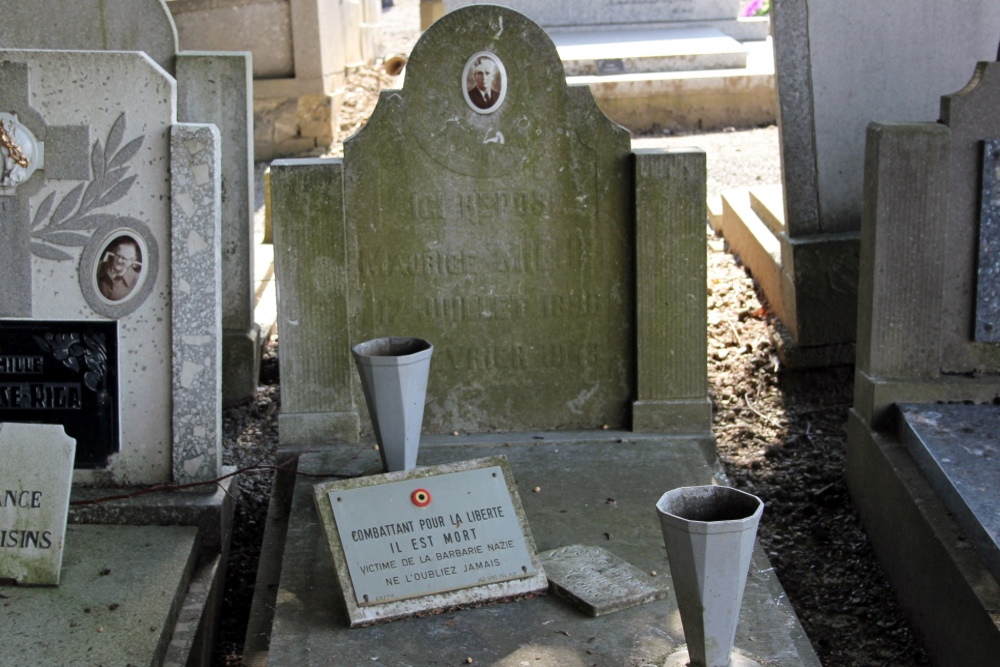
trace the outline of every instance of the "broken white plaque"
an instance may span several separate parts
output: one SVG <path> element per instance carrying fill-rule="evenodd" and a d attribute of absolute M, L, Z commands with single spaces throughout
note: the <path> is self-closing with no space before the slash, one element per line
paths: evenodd
<path fill-rule="evenodd" d="M 336 568 L 351 628 L 425 612 L 477 602 L 517 597 L 547 589 L 547 582 L 505 457 L 495 457 L 320 484 L 314 486 L 314 498 Z"/>
<path fill-rule="evenodd" d="M 58 585 L 61 569 L 76 442 L 66 434 L 61 424 L 36 424 L 2 423 L 0 427 L 0 545 L 0 580 L 11 580 L 22 585 Z"/>
<path fill-rule="evenodd" d="M 598 616 L 622 610 L 663 598 L 667 595 L 667 590 L 657 585 L 653 577 L 619 557 L 601 548 L 578 545 L 573 545 L 543 552 L 540 556 L 545 566 L 553 592 L 566 599 L 589 615 Z"/>

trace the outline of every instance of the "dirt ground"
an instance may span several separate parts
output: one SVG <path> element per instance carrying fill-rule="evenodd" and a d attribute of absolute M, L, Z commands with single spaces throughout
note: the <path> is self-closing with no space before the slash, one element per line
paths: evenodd
<path fill-rule="evenodd" d="M 788 369 L 779 362 L 774 345 L 778 325 L 738 258 L 726 253 L 725 242 L 706 229 L 708 256 L 708 347 L 710 391 L 714 406 L 713 425 L 719 456 L 732 485 L 760 496 L 766 505 L 758 537 L 824 666 L 928 665 L 921 643 L 899 609 L 849 497 L 844 477 L 845 418 L 852 401 L 853 367 L 847 366 L 805 371 Z M 267 505 L 270 471 L 243 474 L 225 600 L 225 612 L 215 651 L 215 665 L 239 665 Z M 272 465 L 277 442 L 276 416 L 280 407 L 279 346 L 276 338 L 268 345 L 260 393 L 253 402 L 228 410 L 224 417 L 226 464 L 242 467 L 258 462 Z M 738 183 L 775 182 L 775 158 L 754 153 L 763 137 L 774 151 L 775 127 L 681 138 L 677 141 L 709 145 L 709 194 Z M 349 136 L 365 123 L 380 88 L 392 84 L 392 78 L 375 68 L 353 71 L 343 109 L 342 136 Z"/>

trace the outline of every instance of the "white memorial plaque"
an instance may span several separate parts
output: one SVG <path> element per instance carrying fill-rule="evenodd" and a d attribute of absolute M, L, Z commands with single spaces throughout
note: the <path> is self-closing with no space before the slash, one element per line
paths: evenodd
<path fill-rule="evenodd" d="M 545 576 L 538 558 L 504 457 L 499 457 L 316 485 L 314 493 L 353 626 L 400 617 L 424 611 L 474 602 L 521 595 L 546 588 Z"/>
<path fill-rule="evenodd" d="M 57 585 L 60 576 L 76 442 L 66 434 L 62 425 L 42 424 L 0 423 L 0 553 L 0 581 L 13 581 L 22 585 Z"/>

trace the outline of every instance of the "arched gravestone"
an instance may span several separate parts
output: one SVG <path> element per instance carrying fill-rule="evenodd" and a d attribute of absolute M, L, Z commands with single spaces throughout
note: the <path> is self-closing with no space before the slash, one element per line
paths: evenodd
<path fill-rule="evenodd" d="M 625 423 L 634 378 L 632 260 L 628 224 L 631 218 L 626 172 L 630 153 L 630 135 L 604 117 L 586 90 L 566 88 L 561 64 L 545 33 L 516 13 L 493 11 L 485 18 L 466 16 L 427 33 L 408 61 L 404 92 L 387 96 L 366 128 L 345 145 L 348 248 L 358 248 L 351 327 L 357 340 L 399 333 L 424 337 L 436 344 L 427 408 L 428 420 L 439 429 L 482 430 L 520 425 L 538 428 L 576 428 Z M 479 53 L 491 54 L 504 69 L 492 113 L 482 113 L 465 99 L 470 87 L 462 74 Z"/>
<path fill-rule="evenodd" d="M 705 369 L 704 154 L 632 156 L 629 133 L 605 118 L 586 87 L 569 87 L 553 43 L 537 25 L 515 11 L 495 6 L 473 6 L 446 15 L 426 32 L 411 53 L 402 90 L 384 91 L 368 124 L 345 144 L 344 162 L 287 160 L 272 164 L 272 197 L 279 299 L 283 387 L 282 440 L 306 442 L 323 436 L 356 437 L 363 402 L 349 355 L 352 344 L 381 336 L 418 336 L 435 344 L 423 427 L 431 432 L 629 427 L 680 432 L 707 432 L 710 422 Z M 491 82 L 489 102 L 476 93 L 477 71 Z"/>

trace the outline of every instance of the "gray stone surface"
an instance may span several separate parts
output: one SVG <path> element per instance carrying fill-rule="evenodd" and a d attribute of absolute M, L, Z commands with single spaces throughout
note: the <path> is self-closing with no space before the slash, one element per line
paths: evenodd
<path fill-rule="evenodd" d="M 294 77 L 294 53 L 292 35 L 291 3 L 286 0 L 210 0 L 169 0 L 168 5 L 181 40 L 181 47 L 186 51 L 252 51 L 253 76 L 260 79 Z"/>
<path fill-rule="evenodd" d="M 997 507 L 1000 489 L 1000 407 L 992 405 L 942 404 L 938 405 L 901 404 L 901 439 L 948 508 L 953 513 L 973 544 L 977 547 L 996 578 L 1000 582 L 1000 514 Z"/>
<path fill-rule="evenodd" d="M 211 558 L 227 549 L 231 536 L 234 507 L 239 497 L 240 490 L 233 469 L 224 469 L 225 477 L 220 482 L 204 485 L 208 493 L 177 492 L 170 490 L 153 491 L 148 487 L 125 487 L 113 488 L 75 485 L 72 490 L 69 518 L 70 524 L 122 525 L 176 525 L 197 527 L 199 531 L 198 546 L 200 559 Z"/>
<path fill-rule="evenodd" d="M 233 53 L 184 51 L 177 55 L 178 120 L 182 122 L 214 124 L 219 130 L 223 157 L 220 171 L 222 193 L 221 210 L 222 230 L 221 234 L 223 359 L 222 398 L 224 406 L 233 405 L 254 396 L 259 379 L 260 333 L 253 316 L 254 260 L 253 217 L 253 129 L 251 57 L 247 52 Z"/>
<path fill-rule="evenodd" d="M 67 530 L 67 544 L 60 586 L 52 588 L 2 587 L 3 603 L 0 613 L 4 629 L 4 661 L 14 664 L 158 665 L 163 661 L 195 563 L 197 529 L 192 527 L 82 526 L 70 525 Z"/>
<path fill-rule="evenodd" d="M 272 167 L 272 194 L 284 382 L 292 400 L 283 404 L 282 437 L 286 443 L 306 440 L 293 426 L 325 423 L 339 428 L 328 435 L 353 440 L 361 396 L 347 356 L 353 343 L 382 336 L 418 336 L 436 347 L 425 411 L 425 429 L 435 432 L 623 426 L 688 433 L 708 429 L 709 419 L 704 362 L 704 285 L 688 291 L 704 266 L 704 209 L 690 202 L 704 201 L 704 160 L 679 151 L 642 159 L 643 196 L 632 204 L 635 175 L 627 133 L 600 113 L 587 89 L 568 87 L 553 42 L 536 25 L 502 7 L 479 6 L 447 14 L 427 31 L 412 53 L 402 91 L 385 91 L 367 126 L 346 143 L 344 161 L 276 162 Z M 501 102 L 484 114 L 466 100 L 468 65 L 479 52 L 493 52 L 506 69 Z M 645 242 L 662 244 L 670 253 L 648 253 L 642 271 L 635 273 L 635 250 Z M 645 290 L 651 298 L 637 343 L 636 293 Z M 642 345 L 662 368 L 636 364 L 636 345 Z M 651 415 L 633 415 L 635 395 L 651 404 Z M 677 336 L 654 324 L 669 322 Z M 656 375 L 667 368 L 670 381 Z"/>
<path fill-rule="evenodd" d="M 976 328 L 976 339 L 983 342 L 1000 342 L 1000 139 L 984 140 L 983 153 L 982 184 L 977 285 Z"/>
<path fill-rule="evenodd" d="M 646 573 L 601 547 L 573 545 L 549 550 L 540 554 L 548 576 L 551 591 L 569 601 L 591 616 L 601 616 L 666 597 L 669 592 L 654 579 L 657 572 Z"/>
<path fill-rule="evenodd" d="M 583 2 L 516 0 L 507 0 L 504 5 L 521 13 L 545 28 L 577 26 L 611 26 L 617 24 L 636 25 L 672 21 L 702 21 L 714 19 L 735 19 L 740 11 L 740 0 L 588 0 Z M 446 12 L 477 3 L 473 0 L 444 0 L 443 5 Z"/>
<path fill-rule="evenodd" d="M 217 478 L 222 472 L 222 335 L 220 324 L 222 320 L 221 139 L 217 128 L 212 125 L 176 124 L 171 129 L 171 202 L 172 212 L 171 241 L 173 369 L 173 399 L 172 404 L 173 452 L 172 475 L 175 483 L 201 482 Z"/>
<path fill-rule="evenodd" d="M 65 534 L 76 440 L 66 435 L 62 425 L 5 423 L 0 425 L 0 497 L 0 532 L 4 538 L 0 542 L 0 580 L 11 579 L 22 585 L 58 585 L 65 544 Z"/>
<path fill-rule="evenodd" d="M 637 365 L 637 399 L 632 406 L 632 428 L 637 431 L 656 431 L 674 433 L 696 433 L 711 421 L 711 405 L 707 393 L 706 339 L 700 334 L 707 329 L 707 265 L 704 236 L 704 222 L 706 218 L 706 156 L 701 150 L 651 149 L 634 150 L 635 170 Z"/>
<path fill-rule="evenodd" d="M 468 656 L 476 664 L 516 666 L 526 662 L 544 667 L 585 664 L 603 667 L 656 663 L 684 642 L 673 596 L 597 618 L 590 617 L 553 595 L 405 620 L 369 628 L 351 629 L 335 588 L 335 576 L 313 505 L 312 488 L 320 479 L 300 476 L 295 482 L 279 581 L 257 582 L 260 593 L 277 584 L 268 664 L 328 664 L 332 659 L 347 664 L 402 664 L 463 663 Z M 437 464 L 502 454 L 509 460 L 538 549 L 546 550 L 574 544 L 596 544 L 646 572 L 656 570 L 666 587 L 671 587 L 654 505 L 662 491 L 676 486 L 712 482 L 712 469 L 706 464 L 700 441 L 611 432 L 592 439 L 579 432 L 556 434 L 501 434 L 479 438 L 431 437 L 422 447 L 420 464 Z M 819 665 L 763 553 L 757 550 L 748 581 L 735 645 L 779 665 Z M 381 469 L 376 452 L 343 445 L 302 455 L 297 470 L 311 474 L 358 474 Z"/>

